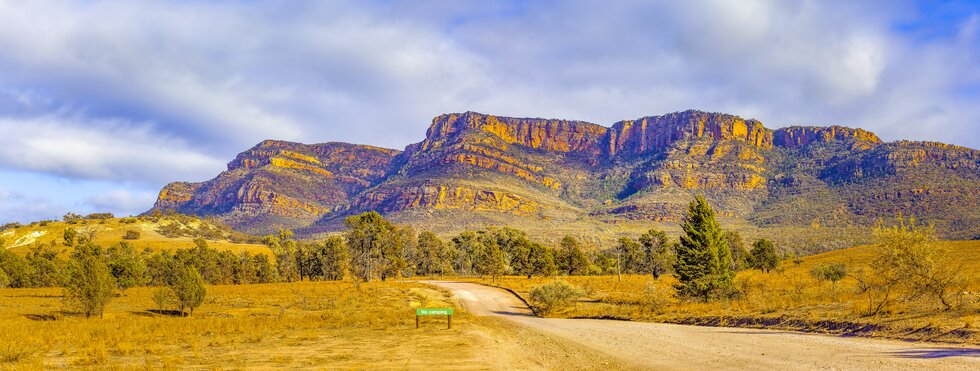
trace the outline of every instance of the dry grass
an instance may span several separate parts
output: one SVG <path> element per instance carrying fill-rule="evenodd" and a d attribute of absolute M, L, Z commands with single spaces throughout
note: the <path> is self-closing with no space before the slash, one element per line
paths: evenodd
<path fill-rule="evenodd" d="M 962 264 L 961 270 L 966 283 L 965 292 L 957 296 L 957 308 L 945 312 L 938 303 L 926 300 L 894 303 L 884 314 L 873 317 L 864 315 L 867 305 L 866 299 L 857 293 L 855 279 L 848 277 L 834 285 L 816 280 L 809 273 L 814 264 L 845 263 L 850 270 L 867 265 L 873 255 L 873 247 L 866 246 L 837 251 L 803 258 L 800 264 L 785 260 L 779 270 L 768 274 L 755 270 L 739 272 L 736 278 L 736 285 L 741 294 L 734 299 L 709 303 L 680 300 L 674 296 L 672 287 L 676 280 L 668 276 L 655 281 L 648 275 L 624 275 L 621 282 L 616 276 L 580 276 L 559 278 L 582 288 L 586 295 L 571 307 L 551 315 L 561 317 L 611 318 L 638 320 L 706 324 L 722 324 L 855 333 L 917 339 L 975 343 L 980 342 L 977 331 L 980 288 L 980 241 L 947 241 L 954 261 Z M 511 288 L 526 297 L 532 286 L 552 281 L 557 278 L 540 278 L 506 277 L 497 279 L 493 284 Z"/>
<path fill-rule="evenodd" d="M 26 369 L 60 367 L 121 368 L 264 368 L 268 367 L 397 368 L 418 368 L 424 365 L 439 368 L 486 368 L 476 353 L 480 342 L 474 340 L 472 317 L 461 311 L 454 319 L 454 328 L 446 331 L 444 318 L 423 318 L 424 330 L 416 330 L 413 306 L 448 306 L 446 294 L 417 283 L 373 283 L 357 285 L 347 282 L 308 283 L 229 286 L 211 286 L 204 305 L 190 318 L 175 317 L 153 313 L 152 288 L 130 289 L 110 304 L 103 319 L 87 319 L 61 313 L 61 289 L 0 289 L 0 368 Z"/>

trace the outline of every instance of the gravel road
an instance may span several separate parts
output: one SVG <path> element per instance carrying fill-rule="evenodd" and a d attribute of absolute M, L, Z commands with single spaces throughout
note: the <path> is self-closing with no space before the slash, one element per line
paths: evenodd
<path fill-rule="evenodd" d="M 451 290 L 459 303 L 471 313 L 478 316 L 496 316 L 563 341 L 585 346 L 620 360 L 631 368 L 667 370 L 672 369 L 773 369 L 788 370 L 811 369 L 834 370 L 838 369 L 923 370 L 980 370 L 980 348 L 961 346 L 931 344 L 770 330 L 692 326 L 639 322 L 580 319 L 556 319 L 535 317 L 527 306 L 518 298 L 505 290 L 472 283 L 440 281 L 427 282 Z"/>

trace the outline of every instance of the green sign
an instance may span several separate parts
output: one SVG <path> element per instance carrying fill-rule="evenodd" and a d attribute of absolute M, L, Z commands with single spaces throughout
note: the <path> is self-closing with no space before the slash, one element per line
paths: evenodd
<path fill-rule="evenodd" d="M 416 316 L 423 316 L 440 315 L 445 316 L 452 315 L 455 311 L 451 308 L 416 308 Z"/>

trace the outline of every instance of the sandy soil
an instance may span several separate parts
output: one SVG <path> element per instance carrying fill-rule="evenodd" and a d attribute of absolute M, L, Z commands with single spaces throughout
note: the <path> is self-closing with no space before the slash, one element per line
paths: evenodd
<path fill-rule="evenodd" d="M 579 347 L 584 346 L 618 360 L 620 364 L 608 365 L 604 368 L 672 369 L 805 369 L 972 370 L 980 370 L 980 348 L 919 343 L 767 330 L 715 327 L 706 327 L 619 321 L 575 319 L 536 318 L 521 300 L 507 291 L 472 283 L 429 281 L 429 283 L 451 290 L 461 305 L 474 315 L 499 318 L 545 335 L 550 339 Z"/>

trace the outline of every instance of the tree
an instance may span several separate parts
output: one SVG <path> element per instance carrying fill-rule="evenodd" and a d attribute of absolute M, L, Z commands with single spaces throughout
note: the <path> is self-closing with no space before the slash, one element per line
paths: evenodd
<path fill-rule="evenodd" d="M 62 285 L 64 280 L 64 262 L 58 258 L 56 252 L 39 244 L 31 249 L 26 258 L 26 261 L 29 266 L 29 286 L 34 287 L 52 287 Z"/>
<path fill-rule="evenodd" d="M 550 276 L 556 274 L 558 269 L 555 259 L 556 252 L 553 249 L 536 242 L 531 242 L 530 247 L 530 257 L 531 267 L 530 271 L 526 272 L 528 279 L 533 275 L 546 276 Z"/>
<path fill-rule="evenodd" d="M 293 232 L 287 229 L 280 229 L 278 235 L 269 235 L 264 238 L 264 244 L 268 246 L 272 251 L 276 258 L 276 268 L 279 278 L 287 282 L 291 282 L 302 279 L 297 259 L 297 242 L 292 238 Z"/>
<path fill-rule="evenodd" d="M 66 227 L 63 233 L 64 245 L 69 247 L 74 246 L 77 235 L 77 231 L 71 227 Z"/>
<path fill-rule="evenodd" d="M 267 255 L 263 254 L 257 254 L 252 259 L 256 276 L 257 283 L 270 283 L 279 282 L 278 271 L 274 268 Z"/>
<path fill-rule="evenodd" d="M 725 231 L 723 234 L 728 248 L 731 253 L 732 269 L 735 271 L 739 271 L 748 267 L 749 253 L 746 248 L 740 233 L 736 231 Z"/>
<path fill-rule="evenodd" d="M 75 309 L 81 312 L 87 317 L 97 315 L 101 318 L 105 308 L 114 295 L 116 284 L 100 248 L 90 244 L 78 246 L 71 256 L 67 266 L 67 276 L 65 288 L 65 303 L 67 307 Z"/>
<path fill-rule="evenodd" d="M 485 232 L 477 233 L 477 240 L 471 241 L 472 267 L 475 273 L 479 274 L 481 277 L 489 275 L 494 281 L 497 276 L 504 274 L 507 264 L 506 256 L 504 252 L 498 244 L 496 239 L 491 235 Z"/>
<path fill-rule="evenodd" d="M 730 289 L 733 285 L 734 273 L 731 269 L 731 257 L 724 240 L 721 229 L 716 220 L 714 211 L 703 196 L 698 195 L 689 205 L 687 214 L 682 225 L 685 234 L 680 236 L 680 244 L 677 250 L 677 259 L 674 266 L 679 282 L 677 286 L 678 291 L 686 295 L 697 297 L 707 301 L 713 296 Z"/>
<path fill-rule="evenodd" d="M 780 257 L 775 248 L 773 242 L 767 239 L 760 239 L 753 244 L 753 248 L 750 253 L 751 260 L 750 262 L 752 267 L 759 269 L 767 273 L 777 267 L 780 261 Z"/>
<path fill-rule="evenodd" d="M 249 284 L 258 282 L 256 268 L 251 255 L 246 250 L 238 256 L 238 263 L 234 272 L 234 280 L 236 284 Z"/>
<path fill-rule="evenodd" d="M 331 280 L 342 280 L 345 276 L 348 270 L 350 258 L 347 248 L 343 238 L 338 236 L 332 236 L 317 245 L 317 254 L 319 257 L 320 269 L 324 279 Z"/>
<path fill-rule="evenodd" d="M 644 270 L 645 257 L 644 256 L 642 246 L 636 241 L 628 237 L 620 237 L 617 249 L 620 264 L 620 268 L 623 273 L 631 274 L 640 272 Z"/>
<path fill-rule="evenodd" d="M 107 251 L 107 262 L 118 287 L 124 290 L 128 288 L 142 285 L 146 283 L 146 278 L 147 268 L 142 257 L 136 251 L 132 244 L 125 242 L 121 242 L 110 247 Z"/>
<path fill-rule="evenodd" d="M 453 261 L 454 270 L 459 274 L 464 275 L 470 275 L 474 273 L 474 264 L 473 260 L 475 253 L 478 249 L 478 245 L 482 244 L 479 236 L 476 232 L 470 231 L 465 231 L 453 238 L 452 242 L 455 247 L 456 254 Z"/>
<path fill-rule="evenodd" d="M 453 252 L 450 245 L 446 243 L 433 233 L 429 231 L 424 231 L 419 234 L 416 249 L 417 253 L 416 255 L 415 270 L 418 275 L 443 275 L 453 273 Z"/>
<path fill-rule="evenodd" d="M 560 249 L 557 261 L 559 270 L 569 275 L 584 275 L 589 273 L 591 263 L 587 255 L 582 249 L 578 240 L 572 236 L 566 236 L 561 240 Z"/>
<path fill-rule="evenodd" d="M 402 252 L 404 245 L 403 238 L 406 238 L 408 233 L 396 231 L 396 227 L 376 212 L 371 211 L 355 216 L 347 217 L 344 222 L 349 229 L 345 236 L 351 257 L 351 264 L 352 274 L 358 279 L 368 282 L 371 278 L 379 277 L 383 280 L 392 275 L 397 274 L 406 266 Z"/>
<path fill-rule="evenodd" d="M 201 305 L 206 295 L 206 289 L 204 285 L 204 280 L 198 270 L 190 265 L 177 270 L 177 275 L 170 287 L 173 291 L 177 299 L 181 313 L 185 315 L 185 309 L 189 310 L 190 314 L 193 315 L 193 310 Z"/>
<path fill-rule="evenodd" d="M 644 266 L 646 270 L 656 279 L 663 275 L 668 273 L 673 263 L 673 252 L 669 244 L 667 235 L 662 231 L 652 229 L 640 236 L 639 240 L 643 248 L 643 252 L 646 260 Z"/>

